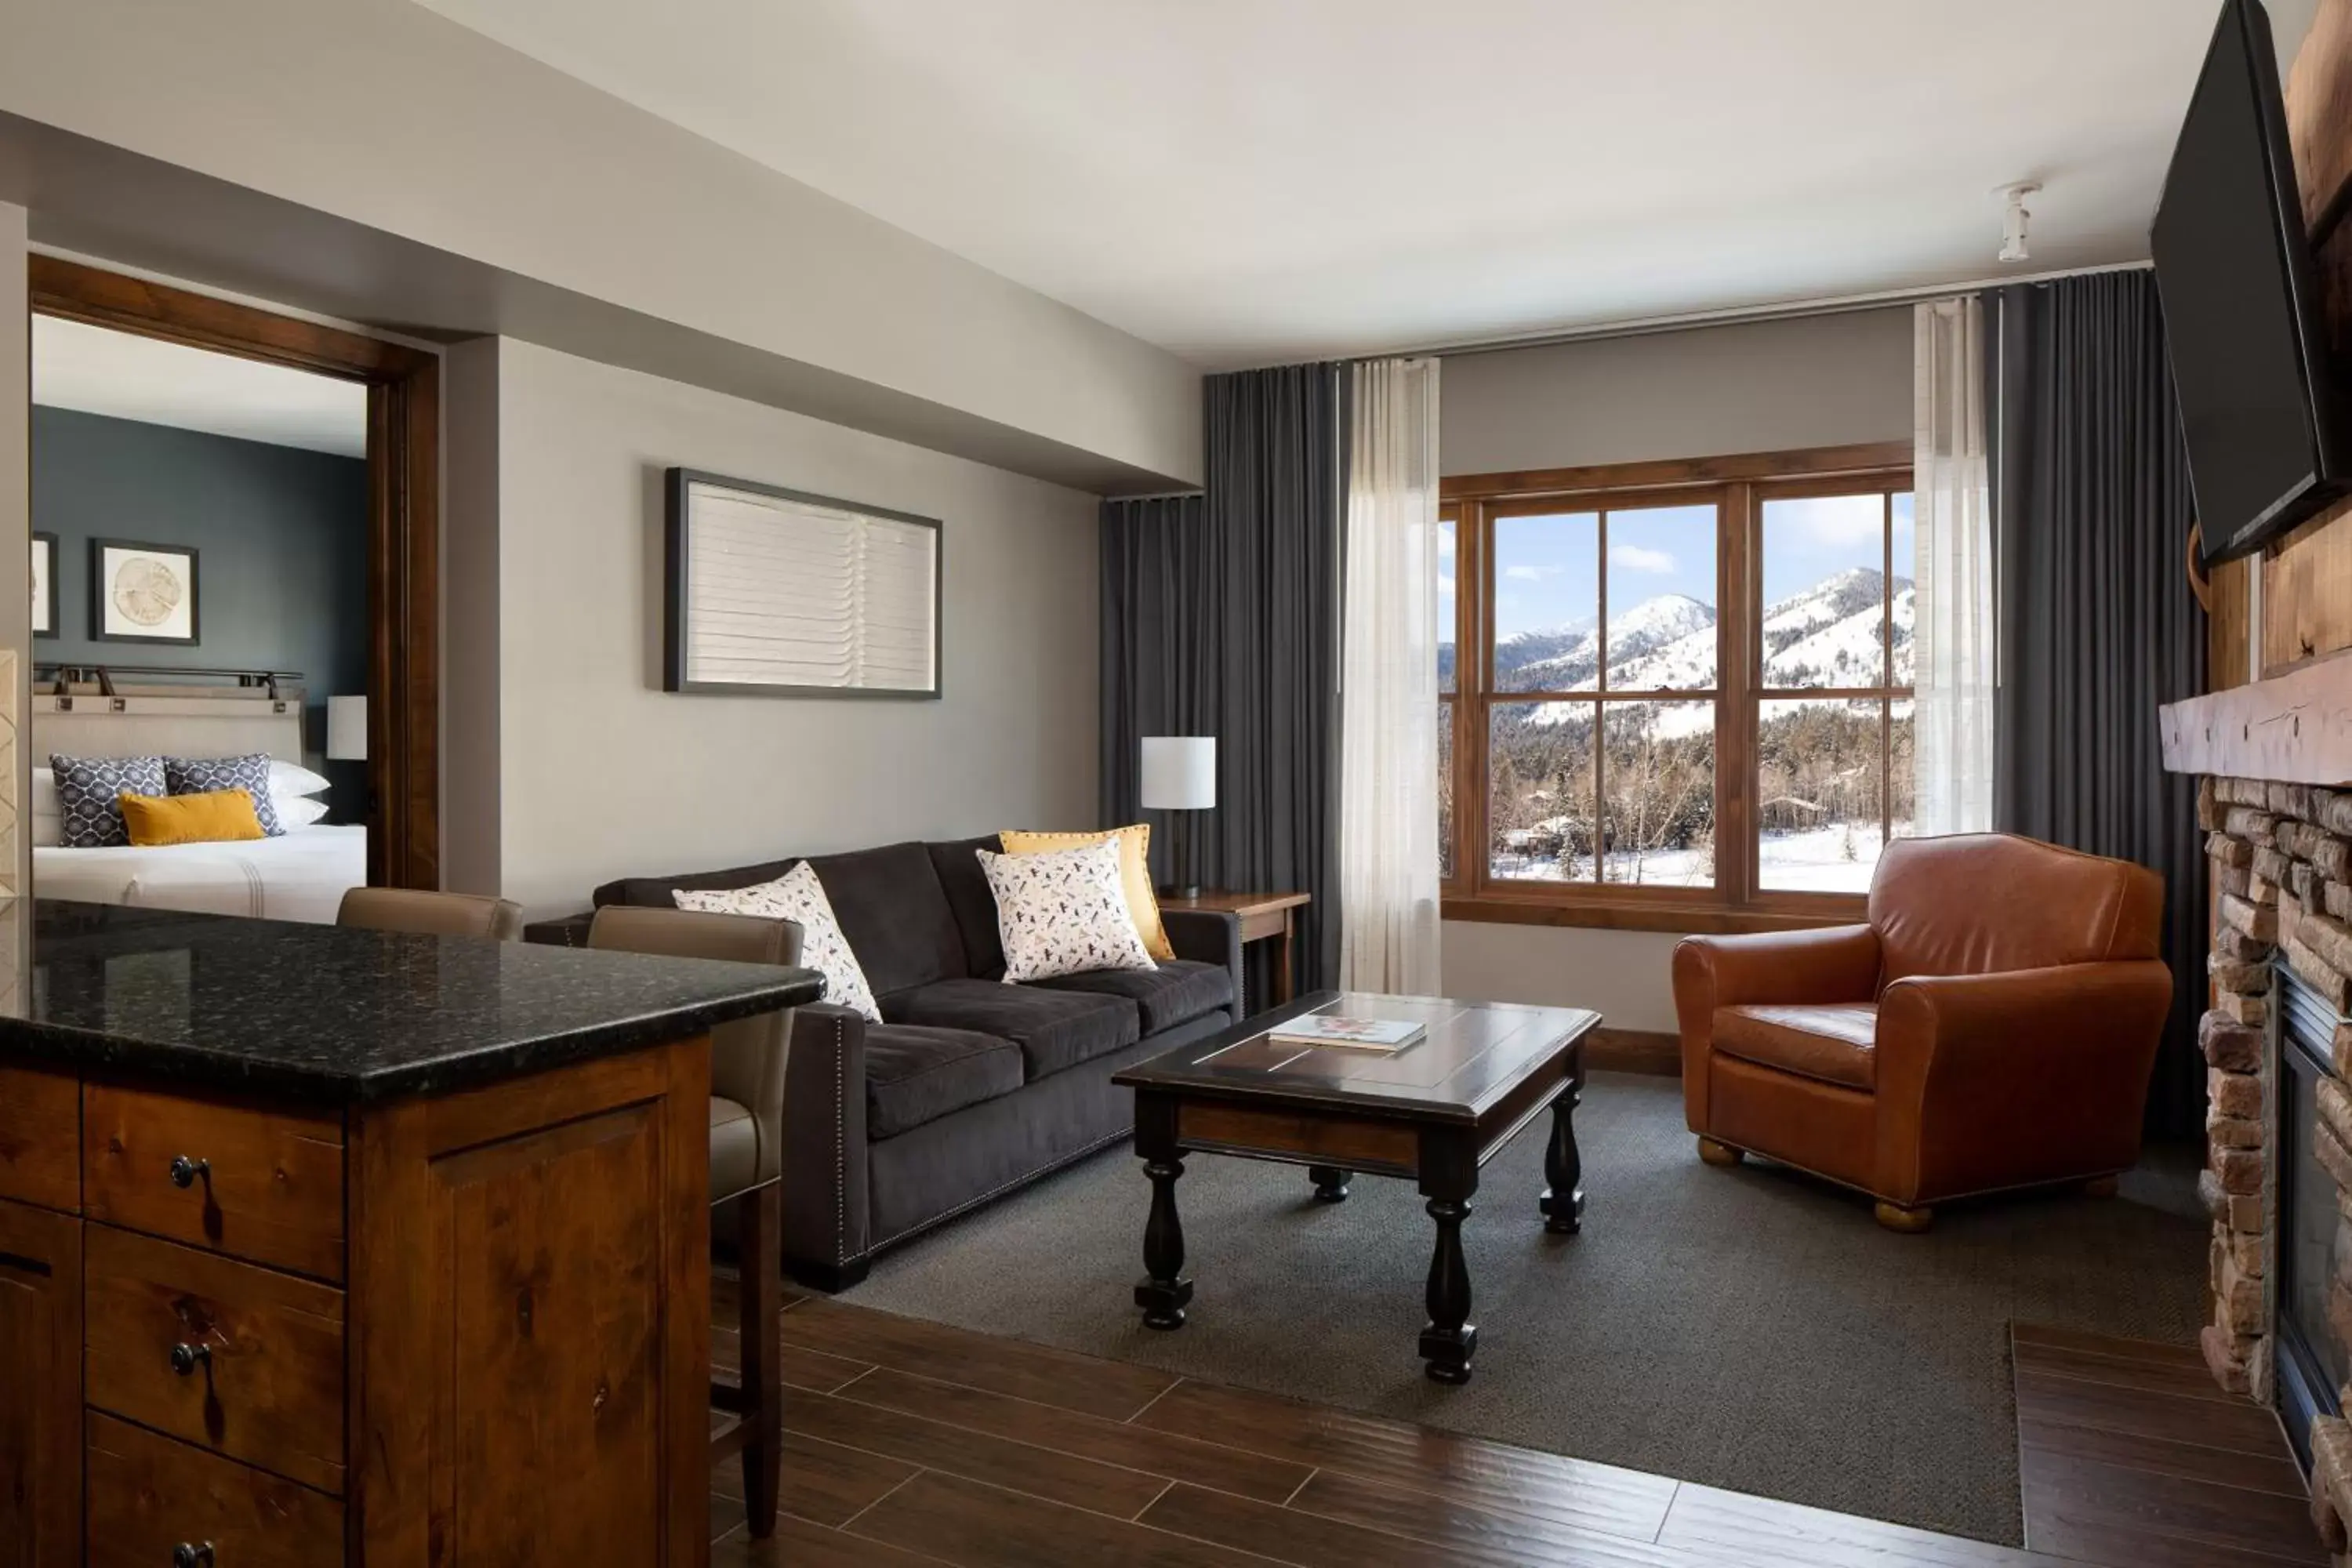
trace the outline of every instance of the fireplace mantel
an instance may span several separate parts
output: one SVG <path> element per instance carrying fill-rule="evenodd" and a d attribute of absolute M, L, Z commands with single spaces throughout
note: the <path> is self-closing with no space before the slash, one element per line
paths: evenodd
<path fill-rule="evenodd" d="M 2158 710 L 2162 762 L 2167 772 L 2342 787 L 2352 786 L 2352 648 L 2314 661 L 2273 678 L 2166 706 Z"/>

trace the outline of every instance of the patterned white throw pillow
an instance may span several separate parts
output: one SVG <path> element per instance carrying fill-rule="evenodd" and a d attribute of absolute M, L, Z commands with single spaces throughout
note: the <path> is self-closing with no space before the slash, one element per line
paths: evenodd
<path fill-rule="evenodd" d="M 820 971 L 827 980 L 825 1000 L 859 1013 L 877 1024 L 883 1020 L 860 963 L 840 927 L 815 871 L 803 860 L 776 880 L 740 889 L 721 890 L 673 890 L 674 902 L 682 910 L 793 920 L 803 928 L 802 966 Z"/>
<path fill-rule="evenodd" d="M 1113 840 L 1067 850 L 1017 856 L 975 850 L 993 892 L 1005 962 L 1006 984 L 1099 970 L 1149 970 L 1156 967 L 1131 914 L 1121 877 L 1119 842 Z"/>

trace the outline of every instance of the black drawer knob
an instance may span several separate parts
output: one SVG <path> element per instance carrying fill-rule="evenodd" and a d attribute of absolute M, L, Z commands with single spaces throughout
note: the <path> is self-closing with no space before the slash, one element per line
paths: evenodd
<path fill-rule="evenodd" d="M 184 1542 L 175 1545 L 173 1551 L 173 1568 L 216 1568 L 214 1544 L 207 1542 L 200 1544 Z"/>
<path fill-rule="evenodd" d="M 170 1177 L 175 1186 L 182 1189 L 192 1188 L 200 1178 L 208 1178 L 210 1168 L 208 1159 L 192 1159 L 183 1154 L 173 1159 L 169 1170 Z"/>
<path fill-rule="evenodd" d="M 170 1352 L 171 1364 L 174 1373 L 183 1377 L 192 1376 L 200 1365 L 208 1368 L 212 1359 L 212 1352 L 209 1346 L 180 1342 L 173 1346 Z"/>

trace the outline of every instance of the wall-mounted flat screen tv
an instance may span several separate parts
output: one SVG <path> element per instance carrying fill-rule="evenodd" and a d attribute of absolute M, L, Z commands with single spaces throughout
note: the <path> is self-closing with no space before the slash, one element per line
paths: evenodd
<path fill-rule="evenodd" d="M 2207 565 L 2246 553 L 2352 492 L 2352 441 L 2342 368 L 2332 364 L 2287 131 L 2270 20 L 2259 0 L 2226 0 L 2167 174 L 2152 233 L 2152 248 Z"/>

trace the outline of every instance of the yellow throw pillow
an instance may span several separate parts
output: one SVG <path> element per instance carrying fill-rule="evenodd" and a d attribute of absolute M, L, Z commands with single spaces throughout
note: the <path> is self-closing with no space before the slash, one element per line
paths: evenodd
<path fill-rule="evenodd" d="M 193 843 L 258 840 L 265 837 L 251 795 L 247 789 L 236 788 L 165 796 L 147 796 L 124 791 L 117 800 L 133 847 L 156 847 Z"/>
<path fill-rule="evenodd" d="M 1157 961 L 1173 960 L 1175 955 L 1165 931 L 1152 885 L 1148 858 L 1150 824 L 1139 824 L 1117 829 L 1094 832 L 1031 832 L 1005 830 L 1000 836 L 1005 854 L 1018 856 L 1079 848 L 1114 839 L 1120 842 L 1120 866 L 1126 903 L 1147 951 Z"/>

